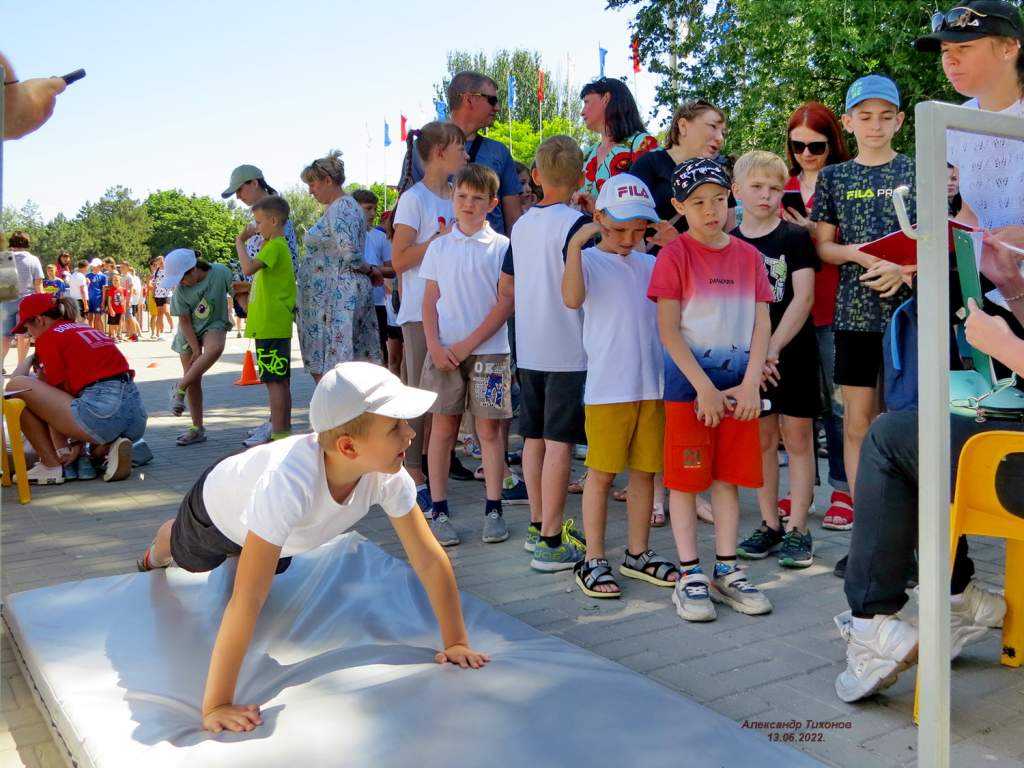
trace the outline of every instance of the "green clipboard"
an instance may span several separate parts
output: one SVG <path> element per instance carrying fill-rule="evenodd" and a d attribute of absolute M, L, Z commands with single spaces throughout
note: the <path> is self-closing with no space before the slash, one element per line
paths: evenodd
<path fill-rule="evenodd" d="M 953 227 L 952 233 L 959 279 L 964 309 L 967 313 L 968 298 L 973 298 L 980 309 L 984 306 L 984 299 L 982 291 L 973 241 L 970 232 Z M 993 383 L 993 368 L 990 357 L 985 353 L 971 347 L 975 370 L 983 375 L 989 382 Z"/>

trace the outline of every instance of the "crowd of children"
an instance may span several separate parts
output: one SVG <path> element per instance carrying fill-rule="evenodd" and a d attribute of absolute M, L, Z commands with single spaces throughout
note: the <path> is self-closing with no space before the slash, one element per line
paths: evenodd
<path fill-rule="evenodd" d="M 436 545 L 458 545 L 447 479 L 460 475 L 454 450 L 463 431 L 479 445 L 484 498 L 481 540 L 496 544 L 511 538 L 502 504 L 526 501 L 531 511 L 522 540 L 532 569 L 543 572 L 573 571 L 576 586 L 591 599 L 617 599 L 623 592 L 607 556 L 608 497 L 617 474 L 628 472 L 626 549 L 617 574 L 670 589 L 677 614 L 690 623 L 715 620 L 716 602 L 748 615 L 768 614 L 773 606 L 738 565 L 738 558 L 762 559 L 776 552 L 780 567 L 807 568 L 815 560 L 810 518 L 817 471 L 816 418 L 835 431 L 832 386 L 838 387 L 842 406 L 841 445 L 830 439 L 832 499 L 821 525 L 839 531 L 854 528 L 854 498 L 864 440 L 882 410 L 883 335 L 892 313 L 912 292 L 915 270 L 864 251 L 864 245 L 899 229 L 892 193 L 903 185 L 910 217 L 915 217 L 915 163 L 892 148 L 905 116 L 898 86 L 889 77 L 869 73 L 850 84 L 840 125 L 857 140 L 851 159 L 834 115 L 817 103 L 798 109 L 787 130 L 787 161 L 771 152 L 753 150 L 726 164 L 714 155 L 724 139 L 725 114 L 703 101 L 677 109 L 666 152 L 636 165 L 658 188 L 625 170 L 598 180 L 582 205 L 585 153 L 569 136 L 548 137 L 537 149 L 533 168 L 520 167 L 518 205 L 506 206 L 505 159 L 451 121 L 425 124 L 409 145 L 421 180 L 405 189 L 380 229 L 374 229 L 378 200 L 363 190 L 350 203 L 364 209 L 357 222 L 340 209 L 317 238 L 342 228 L 345 280 L 362 297 L 364 277 L 375 282 L 372 307 L 380 348 L 366 354 L 400 372 L 401 382 L 369 363 L 347 363 L 318 372 L 309 418 L 318 436 L 291 437 L 290 352 L 299 268 L 287 205 L 250 165 L 235 169 L 228 192 L 252 207 L 255 223 L 238 236 L 239 276 L 183 247 L 151 262 L 150 291 L 158 334 L 168 303 L 184 372 L 171 391 L 171 412 L 190 411 L 193 425 L 177 442 L 184 446 L 205 440 L 201 378 L 223 351 L 232 293 L 244 311 L 270 404 L 269 425 L 245 444 L 278 443 L 211 467 L 139 562 L 143 570 L 176 563 L 202 571 L 251 546 L 255 565 L 244 588 L 264 596 L 273 570 L 287 567 L 286 558 L 346 528 L 376 501 L 398 520 L 418 508 L 427 517 L 395 524 L 417 568 L 434 568 L 428 584 L 453 660 L 486 661 L 468 648 Z M 137 310 L 144 294 L 132 270 L 94 259 L 72 272 L 49 266 L 43 290 L 76 300 L 95 328 L 117 339 L 139 333 Z M 267 513 L 270 497 L 239 510 L 206 508 L 203 502 L 241 476 L 247 463 L 259 468 L 262 486 L 272 497 L 291 464 L 328 477 L 309 492 L 309 510 L 281 497 L 287 525 Z M 251 728 L 259 717 L 230 703 L 240 657 L 235 649 L 215 652 L 205 709 L 208 727 Z M 333 153 L 302 172 L 312 194 L 330 207 L 337 202 L 344 169 Z M 582 529 L 564 515 L 573 452 L 586 445 Z M 699 495 L 709 491 L 715 550 L 706 573 L 698 549 Z M 650 528 L 664 522 L 662 477 L 676 552 L 671 560 L 650 549 Z M 740 532 L 739 488 L 756 489 L 761 525 L 744 537 Z M 518 409 L 524 483 L 509 469 L 508 424 Z M 1021 25 L 1017 11 L 988 9 L 1011 33 L 1019 72 Z M 937 18 L 933 34 L 963 30 L 964 7 Z M 452 82 L 472 82 L 493 109 L 493 81 L 463 72 Z M 333 527 L 321 519 L 324 508 L 363 504 Z M 819 273 L 835 293 L 821 322 Z M 788 461 L 788 493 L 780 493 L 779 442 Z M 252 625 L 252 616 L 229 606 L 230 622 Z M 352 502 L 363 472 L 376 484 Z M 317 535 L 301 536 L 309 514 L 316 518 Z M 855 613 L 846 634 L 866 625 Z"/>

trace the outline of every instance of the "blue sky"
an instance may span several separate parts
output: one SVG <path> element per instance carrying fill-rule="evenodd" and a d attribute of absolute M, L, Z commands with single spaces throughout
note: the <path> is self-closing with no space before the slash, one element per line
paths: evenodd
<path fill-rule="evenodd" d="M 188 193 L 219 195 L 233 167 L 244 162 L 261 166 L 271 184 L 284 189 L 298 182 L 300 168 L 333 147 L 343 150 L 350 181 L 380 180 L 386 165 L 388 181 L 396 181 L 403 151 L 397 140 L 400 113 L 414 126 L 433 118 L 433 86 L 445 73 L 445 54 L 450 49 L 485 50 L 524 47 L 540 51 L 545 69 L 565 76 L 569 54 L 577 83 L 597 76 L 599 41 L 607 50 L 606 75 L 631 75 L 629 23 L 632 13 L 605 11 L 603 0 L 518 0 L 515 4 L 485 3 L 473 14 L 473 4 L 456 2 L 277 0 L 160 3 L 99 0 L 88 2 L 11 2 L 2 14 L 6 33 L 2 48 L 22 77 L 61 74 L 83 66 L 89 74 L 61 95 L 54 118 L 35 135 L 4 145 L 4 204 L 19 207 L 31 198 L 47 220 L 60 210 L 71 217 L 84 201 L 97 199 L 107 187 L 122 183 L 140 198 L 157 189 L 179 188 Z M 644 71 L 637 78 L 638 99 L 645 118 L 653 102 L 655 78 Z M 382 146 L 384 118 L 390 123 L 393 143 L 386 153 Z"/>

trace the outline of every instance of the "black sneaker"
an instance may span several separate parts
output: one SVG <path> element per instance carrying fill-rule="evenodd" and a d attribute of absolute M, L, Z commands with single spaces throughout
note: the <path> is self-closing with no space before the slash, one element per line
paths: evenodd
<path fill-rule="evenodd" d="M 811 534 L 809 530 L 805 533 L 801 533 L 798 529 L 794 528 L 787 532 L 782 541 L 782 546 L 778 556 L 778 561 L 781 566 L 795 568 L 803 568 L 809 566 L 813 563 L 813 544 Z"/>
<path fill-rule="evenodd" d="M 844 555 L 836 564 L 833 571 L 834 575 L 838 578 L 845 579 L 846 570 L 848 558 L 848 555 Z"/>
<path fill-rule="evenodd" d="M 768 556 L 783 540 L 784 534 L 781 529 L 771 529 L 763 520 L 761 526 L 754 531 L 750 536 L 739 544 L 737 548 L 737 555 L 746 559 L 762 559 Z"/>
<path fill-rule="evenodd" d="M 449 478 L 454 480 L 463 481 L 474 481 L 474 474 L 472 470 L 467 469 L 453 452 L 450 458 Z"/>

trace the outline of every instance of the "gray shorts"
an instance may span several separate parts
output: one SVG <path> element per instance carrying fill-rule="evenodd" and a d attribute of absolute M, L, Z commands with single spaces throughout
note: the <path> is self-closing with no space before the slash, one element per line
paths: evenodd
<path fill-rule="evenodd" d="M 93 443 L 98 445 L 107 444 L 120 437 L 126 437 L 134 442 L 144 435 L 148 418 L 137 387 L 127 373 L 123 377 L 98 381 L 83 388 L 71 402 L 71 412 L 77 424 L 90 438 Z"/>

